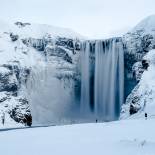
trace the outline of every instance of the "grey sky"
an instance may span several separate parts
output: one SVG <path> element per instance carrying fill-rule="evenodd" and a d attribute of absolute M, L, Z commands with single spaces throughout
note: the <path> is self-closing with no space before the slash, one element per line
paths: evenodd
<path fill-rule="evenodd" d="M 71 28 L 77 32 L 78 32 L 85 36 L 88 36 L 92 38 L 103 38 L 110 35 L 117 31 L 120 32 L 124 31 L 129 28 L 135 25 L 142 19 L 147 16 L 155 13 L 155 0 L 0 0 L 0 19 L 13 22 L 17 20 L 20 20 L 28 22 L 43 23 L 64 27 Z"/>

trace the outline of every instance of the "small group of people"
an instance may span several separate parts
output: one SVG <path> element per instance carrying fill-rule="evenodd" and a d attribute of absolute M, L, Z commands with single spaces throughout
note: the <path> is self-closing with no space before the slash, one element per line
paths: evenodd
<path fill-rule="evenodd" d="M 145 111 L 145 120 L 147 120 L 148 115 Z M 98 119 L 96 119 L 96 124 L 98 121 Z"/>
<path fill-rule="evenodd" d="M 3 126 L 5 123 L 5 114 L 4 111 L 1 117 L 2 121 Z M 145 113 L 145 120 L 147 120 L 148 115 L 149 114 Z M 98 121 L 98 119 L 96 119 L 96 124 Z M 30 126 L 31 126 L 31 125 L 30 124 Z"/>

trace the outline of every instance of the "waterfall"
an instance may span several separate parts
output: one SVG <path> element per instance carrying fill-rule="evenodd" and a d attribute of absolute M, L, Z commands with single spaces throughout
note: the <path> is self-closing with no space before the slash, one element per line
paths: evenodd
<path fill-rule="evenodd" d="M 33 125 L 50 124 L 63 124 L 73 122 L 93 122 L 97 119 L 105 121 L 109 121 L 118 119 L 120 112 L 120 108 L 123 102 L 124 98 L 124 56 L 122 40 L 118 38 L 111 39 L 102 41 L 89 41 L 82 43 L 81 60 L 80 64 L 81 66 L 81 86 L 78 82 L 78 87 L 82 86 L 81 87 L 81 98 L 78 93 L 78 100 L 75 91 L 76 86 L 75 84 L 80 78 L 74 79 L 71 75 L 69 71 L 76 68 L 70 68 L 68 64 L 64 65 L 63 59 L 59 57 L 54 55 L 50 55 L 50 53 L 55 53 L 59 52 L 54 47 L 46 53 L 46 62 L 44 59 L 31 69 L 30 75 L 26 85 L 27 93 L 27 98 L 29 102 L 32 116 L 33 120 Z M 67 67 L 67 73 L 65 68 L 61 69 L 63 67 Z M 81 102 L 79 105 L 79 99 L 80 98 Z M 80 73 L 78 70 L 78 76 Z"/>
<path fill-rule="evenodd" d="M 90 45 L 88 41 L 86 44 L 82 44 L 81 62 L 81 67 L 82 65 L 81 72 L 81 82 L 82 80 L 81 87 L 81 111 L 83 115 L 86 114 L 88 114 L 88 109 L 90 112 L 90 104 L 89 106 L 90 100 L 90 92 L 89 94 L 90 86 L 90 76 L 89 65 L 90 67 L 89 63 L 89 59 L 90 47 Z"/>
<path fill-rule="evenodd" d="M 102 41 L 96 41 L 95 44 L 94 55 L 95 59 L 94 83 L 94 93 L 95 94 L 90 94 L 90 81 L 89 83 L 90 75 L 90 66 L 89 62 L 90 48 L 90 43 L 86 43 L 86 45 L 82 54 L 82 75 L 81 82 L 82 80 L 81 97 L 81 108 L 86 108 L 84 110 L 88 112 L 89 115 L 90 111 L 90 95 L 94 95 L 94 100 L 93 105 L 94 103 L 94 108 L 92 112 L 93 116 L 97 118 L 102 120 L 107 121 L 118 119 L 120 113 L 120 109 L 124 99 L 124 58 L 123 45 L 121 39 L 122 38 L 115 38 L 111 39 Z"/>

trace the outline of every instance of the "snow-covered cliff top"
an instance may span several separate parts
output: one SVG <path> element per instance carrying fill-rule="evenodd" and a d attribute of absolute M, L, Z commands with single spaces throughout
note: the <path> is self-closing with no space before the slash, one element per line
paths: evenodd
<path fill-rule="evenodd" d="M 143 30 L 145 30 L 143 31 L 150 33 L 148 32 L 153 32 L 154 31 L 155 33 L 155 15 L 152 15 L 147 17 L 135 26 L 132 31 Z"/>
<path fill-rule="evenodd" d="M 85 38 L 81 35 L 68 28 L 64 28 L 48 25 L 44 24 L 26 23 L 19 22 L 13 23 L 8 23 L 4 21 L 0 20 L 0 33 L 5 32 L 12 32 L 17 34 L 26 38 L 27 37 L 40 38 L 46 35 L 46 34 L 50 34 L 53 37 L 63 37 L 75 39 L 77 38 L 82 39 L 84 39 Z"/>

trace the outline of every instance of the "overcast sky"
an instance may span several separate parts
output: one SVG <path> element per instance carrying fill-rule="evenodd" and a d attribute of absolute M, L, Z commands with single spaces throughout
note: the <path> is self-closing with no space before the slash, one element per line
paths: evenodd
<path fill-rule="evenodd" d="M 57 26 L 70 28 L 80 33 L 85 36 L 93 38 L 103 38 L 112 34 L 116 32 L 120 32 L 125 31 L 130 28 L 137 24 L 140 20 L 147 16 L 155 13 L 155 0 L 0 0 L 0 19 L 13 22 L 19 20 L 27 22 L 33 22 L 38 23 L 49 24 Z"/>

